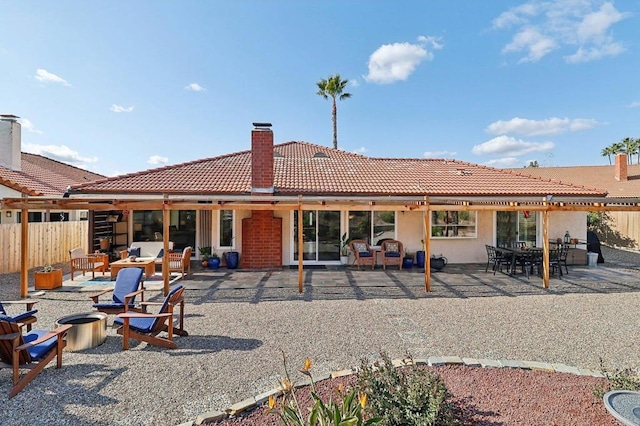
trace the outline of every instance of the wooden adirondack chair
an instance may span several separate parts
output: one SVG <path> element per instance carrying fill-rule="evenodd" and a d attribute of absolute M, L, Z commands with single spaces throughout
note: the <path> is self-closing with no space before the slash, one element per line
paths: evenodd
<path fill-rule="evenodd" d="M 167 295 L 162 303 L 146 302 L 141 302 L 141 306 L 156 305 L 161 305 L 160 311 L 156 314 L 144 312 L 145 313 L 128 312 L 120 313 L 113 323 L 121 326 L 116 331 L 123 336 L 123 350 L 129 350 L 129 338 L 149 343 L 155 345 L 171 349 L 177 348 L 177 345 L 173 339 L 173 333 L 183 336 L 188 336 L 187 332 L 184 328 L 184 296 L 183 298 L 184 287 L 180 286 L 175 286 Z M 173 323 L 173 310 L 176 305 L 180 305 L 179 316 L 179 325 L 177 328 Z M 162 332 L 167 332 L 167 337 L 157 336 Z M 146 290 L 142 289 L 135 293 L 143 292 Z"/>
<path fill-rule="evenodd" d="M 52 331 L 40 330 L 33 330 L 26 335 L 22 334 L 20 324 L 4 317 L 0 321 L 0 368 L 13 368 L 13 385 L 9 393 L 10 399 L 24 389 L 26 385 L 38 375 L 53 358 L 57 357 L 57 368 L 62 367 L 62 352 L 66 344 L 64 338 L 71 325 L 66 325 L 59 327 Z M 19 369 L 29 369 L 28 373 L 21 377 Z"/>
<path fill-rule="evenodd" d="M 98 311 L 108 314 L 117 314 L 131 310 L 140 312 L 142 310 L 135 306 L 135 297 L 138 293 L 136 292 L 142 284 L 143 270 L 139 268 L 127 268 L 119 270 L 113 289 L 106 289 L 89 297 L 94 301 L 93 308 Z M 109 292 L 113 292 L 111 302 L 99 302 L 99 297 Z"/>
<path fill-rule="evenodd" d="M 33 309 L 34 305 L 39 301 L 30 299 L 24 299 L 26 300 L 10 301 L 0 301 L 0 315 L 5 315 L 9 317 L 14 321 L 23 325 L 26 326 L 27 331 L 31 331 L 32 327 L 31 324 L 35 323 L 38 319 L 34 316 L 38 312 L 37 309 Z M 9 315 L 5 308 L 2 304 L 7 305 L 26 304 L 26 311 L 15 315 Z"/>

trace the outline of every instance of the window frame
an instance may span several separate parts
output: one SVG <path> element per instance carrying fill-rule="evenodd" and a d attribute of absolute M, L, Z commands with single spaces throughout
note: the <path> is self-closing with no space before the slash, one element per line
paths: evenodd
<path fill-rule="evenodd" d="M 478 239 L 478 211 L 473 210 L 465 211 L 451 211 L 448 210 L 444 211 L 432 211 L 430 215 L 430 239 Z M 453 219 L 446 219 L 444 224 L 438 223 L 434 223 L 434 216 L 443 213 L 448 218 L 451 213 L 455 213 L 457 216 L 461 213 L 466 213 L 473 214 L 473 224 L 467 224 L 461 225 L 458 217 L 457 222 L 448 222 Z M 434 235 L 434 229 L 439 228 L 450 228 L 456 230 L 460 228 L 469 228 L 473 227 L 473 232 L 464 231 L 465 235 Z M 468 233 L 473 235 L 466 235 Z"/>
<path fill-rule="evenodd" d="M 374 239 L 374 231 L 376 226 L 375 221 L 375 214 L 386 213 L 393 213 L 393 236 L 390 238 L 397 239 L 398 211 L 396 210 L 376 210 L 368 211 L 356 210 L 351 211 L 346 211 L 346 228 L 349 240 L 354 239 L 351 230 L 350 216 L 354 213 L 359 213 L 363 212 L 369 214 L 369 229 L 367 238 L 366 238 L 370 245 L 376 245 Z M 378 240 L 385 237 L 380 236 Z"/>
<path fill-rule="evenodd" d="M 230 210 L 222 209 L 217 211 L 217 220 L 216 245 L 216 249 L 226 250 L 224 249 L 233 250 L 236 248 L 235 242 L 236 232 L 236 210 Z M 222 225 L 223 211 L 230 211 L 232 215 L 231 224 L 231 246 L 225 246 L 221 245 L 223 228 Z"/>

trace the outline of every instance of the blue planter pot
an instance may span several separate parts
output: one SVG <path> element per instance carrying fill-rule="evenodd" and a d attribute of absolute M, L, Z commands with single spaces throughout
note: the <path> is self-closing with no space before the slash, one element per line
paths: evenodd
<path fill-rule="evenodd" d="M 235 252 L 231 251 L 233 252 L 227 252 L 226 255 L 226 260 L 227 268 L 230 269 L 235 269 L 238 267 L 239 257 L 239 252 Z"/>
<path fill-rule="evenodd" d="M 416 266 L 420 268 L 424 268 L 425 262 L 425 251 L 417 251 L 416 254 Z"/>
<path fill-rule="evenodd" d="M 220 259 L 218 258 L 212 258 L 208 259 L 208 265 L 209 269 L 216 270 L 220 267 Z"/>
<path fill-rule="evenodd" d="M 409 259 L 405 258 L 404 260 L 403 258 L 403 268 L 408 269 L 414 268 L 413 267 L 413 259 Z"/>

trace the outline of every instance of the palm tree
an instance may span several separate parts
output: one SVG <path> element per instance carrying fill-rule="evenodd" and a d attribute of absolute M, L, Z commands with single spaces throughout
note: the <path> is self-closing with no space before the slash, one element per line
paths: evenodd
<path fill-rule="evenodd" d="M 601 152 L 601 156 L 605 157 L 607 155 L 610 165 L 612 164 L 611 159 L 611 155 L 614 154 L 613 147 L 613 145 L 612 145 L 605 147 Z"/>
<path fill-rule="evenodd" d="M 635 140 L 633 138 L 627 137 L 621 141 L 622 148 L 622 152 L 626 153 L 629 164 L 631 164 L 632 158 L 633 155 L 637 154 L 638 150 L 638 147 Z"/>
<path fill-rule="evenodd" d="M 335 74 L 327 79 L 323 79 L 316 83 L 319 90 L 318 89 L 317 95 L 321 96 L 326 99 L 331 98 L 332 100 L 332 113 L 333 135 L 333 148 L 338 149 L 337 140 L 337 114 L 336 97 L 340 100 L 350 98 L 352 94 L 344 92 L 344 90 L 349 80 L 342 80 L 339 74 Z"/>

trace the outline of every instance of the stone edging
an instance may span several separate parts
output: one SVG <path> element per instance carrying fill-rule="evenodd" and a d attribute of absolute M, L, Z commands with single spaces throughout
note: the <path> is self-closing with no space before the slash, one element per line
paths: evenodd
<path fill-rule="evenodd" d="M 597 377 L 605 377 L 600 372 L 557 363 L 502 359 L 498 360 L 486 359 L 462 358 L 455 356 L 445 356 L 441 357 L 430 357 L 426 359 L 414 359 L 413 362 L 417 365 L 437 366 L 452 365 L 463 365 L 471 367 L 492 368 L 514 368 L 581 375 Z M 184 423 L 178 426 L 199 426 L 206 422 L 210 422 L 227 418 L 257 407 L 267 401 L 270 396 L 279 396 L 282 392 L 280 388 L 275 388 L 263 393 L 236 403 L 222 411 L 216 410 L 205 412 L 197 416 L 194 421 Z M 314 382 L 318 383 L 323 380 L 351 375 L 357 372 L 354 368 L 332 372 L 318 377 L 314 377 Z M 392 364 L 397 367 L 410 365 L 410 361 L 405 359 L 392 360 Z M 307 380 L 295 385 L 296 388 L 309 385 L 311 381 Z"/>

